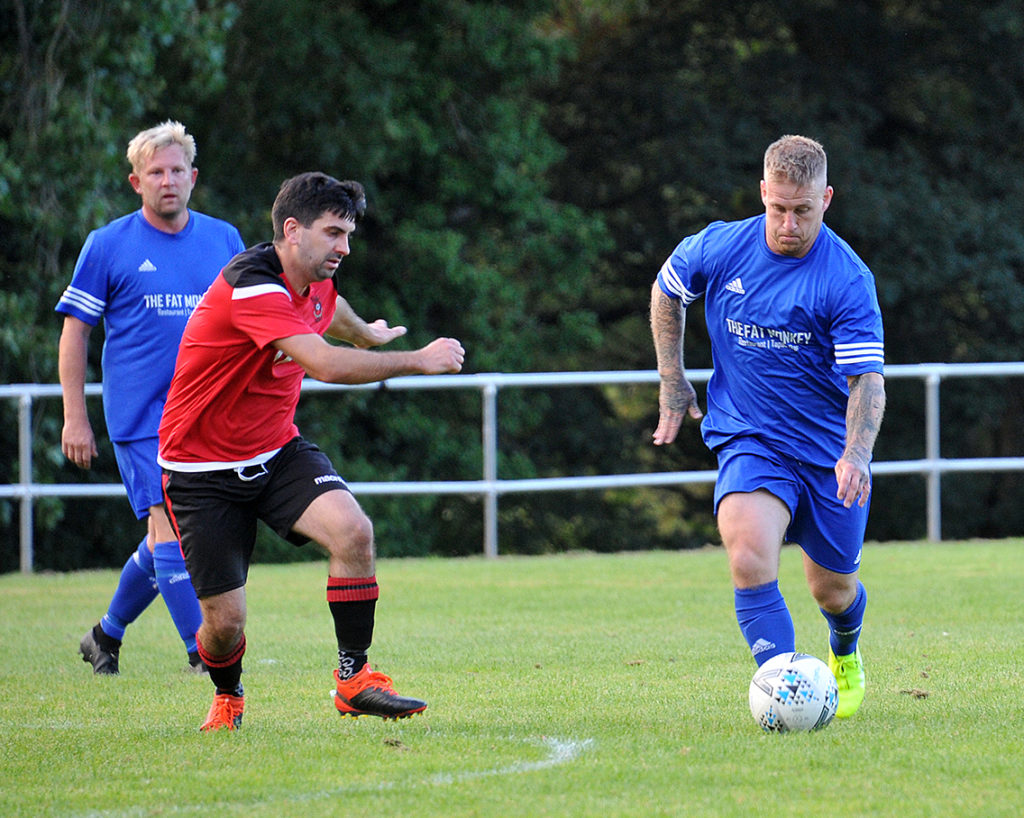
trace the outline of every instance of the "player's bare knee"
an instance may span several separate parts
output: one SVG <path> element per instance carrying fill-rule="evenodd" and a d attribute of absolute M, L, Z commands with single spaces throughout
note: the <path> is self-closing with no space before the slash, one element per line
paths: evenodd
<path fill-rule="evenodd" d="M 856 581 L 850 583 L 840 579 L 831 581 L 819 581 L 812 584 L 810 588 L 813 597 L 820 608 L 832 614 L 840 614 L 847 610 L 856 598 Z"/>
<path fill-rule="evenodd" d="M 742 588 L 754 587 L 777 579 L 778 573 L 778 560 L 774 553 L 768 554 L 762 549 L 749 544 L 739 543 L 732 543 L 727 550 L 731 575 L 735 586 Z"/>
<path fill-rule="evenodd" d="M 205 648 L 216 654 L 226 653 L 233 649 L 243 636 L 246 620 L 246 611 L 244 605 L 232 604 L 232 602 L 221 597 L 212 602 L 200 600 L 202 623 L 200 631 Z"/>
<path fill-rule="evenodd" d="M 204 621 L 197 635 L 198 639 L 204 650 L 214 656 L 221 656 L 226 655 L 234 651 L 241 641 L 244 631 L 244 622 L 240 625 L 237 621 L 233 623 L 222 620 L 216 622 Z"/>
<path fill-rule="evenodd" d="M 374 551 L 374 537 L 372 521 L 361 511 L 352 515 L 345 521 L 345 525 L 335 532 L 324 545 L 333 556 L 340 557 L 347 560 L 356 559 L 372 559 Z"/>
<path fill-rule="evenodd" d="M 830 592 L 822 594 L 814 594 L 815 600 L 820 608 L 832 614 L 838 615 L 846 611 L 852 604 L 855 598 L 855 594 L 851 594 L 834 590 Z"/>

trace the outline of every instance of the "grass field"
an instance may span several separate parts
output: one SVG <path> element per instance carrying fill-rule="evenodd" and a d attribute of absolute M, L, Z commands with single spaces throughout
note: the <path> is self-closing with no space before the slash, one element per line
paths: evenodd
<path fill-rule="evenodd" d="M 213 691 L 207 679 L 184 674 L 185 654 L 162 603 L 153 606 L 130 628 L 122 652 L 120 677 L 95 677 L 76 653 L 79 638 L 102 612 L 116 580 L 115 571 L 0 577 L 0 816 L 417 816 L 746 816 L 750 815 L 1017 816 L 1024 814 L 1022 728 L 1024 540 L 994 542 L 867 545 L 862 573 L 870 598 L 862 646 L 869 675 L 868 697 L 859 714 L 815 734 L 763 735 L 747 712 L 747 686 L 754 669 L 734 620 L 724 555 L 721 551 L 485 559 L 384 561 L 377 567 L 382 589 L 372 662 L 394 677 L 398 691 L 430 701 L 426 714 L 401 723 L 339 719 L 330 701 L 333 632 L 324 598 L 324 569 L 319 565 L 255 566 L 250 576 L 245 722 L 238 733 L 199 734 Z M 796 622 L 798 648 L 822 656 L 825 627 L 802 582 L 798 551 L 784 550 L 781 581 Z"/>

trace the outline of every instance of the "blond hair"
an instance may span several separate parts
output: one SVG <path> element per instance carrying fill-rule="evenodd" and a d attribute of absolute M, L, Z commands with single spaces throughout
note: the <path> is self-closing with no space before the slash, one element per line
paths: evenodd
<path fill-rule="evenodd" d="M 159 125 L 140 132 L 129 142 L 126 155 L 134 171 L 139 172 L 146 162 L 150 160 L 156 151 L 172 145 L 179 145 L 183 150 L 187 164 L 191 168 L 196 154 L 196 146 L 194 137 L 188 134 L 183 124 L 172 120 L 167 120 Z"/>
<path fill-rule="evenodd" d="M 764 179 L 785 179 L 800 186 L 805 186 L 815 182 L 825 182 L 827 175 L 827 158 L 823 146 L 815 140 L 800 135 L 785 135 L 770 145 L 765 152 L 764 161 Z"/>

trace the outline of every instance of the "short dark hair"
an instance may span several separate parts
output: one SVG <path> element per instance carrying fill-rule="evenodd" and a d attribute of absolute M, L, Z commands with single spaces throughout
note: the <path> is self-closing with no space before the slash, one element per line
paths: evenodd
<path fill-rule="evenodd" d="M 272 208 L 272 219 L 275 242 L 284 238 L 284 222 L 289 218 L 294 218 L 304 227 L 308 227 L 326 212 L 356 222 L 364 215 L 366 206 L 365 192 L 361 184 L 352 180 L 340 181 L 322 172 L 310 172 L 301 174 L 286 180 L 282 183 Z"/>

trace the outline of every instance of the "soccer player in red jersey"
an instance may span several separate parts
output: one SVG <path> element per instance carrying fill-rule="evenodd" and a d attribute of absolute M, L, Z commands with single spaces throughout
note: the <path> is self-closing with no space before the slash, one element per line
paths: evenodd
<path fill-rule="evenodd" d="M 246 617 L 245 585 L 259 519 L 297 546 L 313 540 L 328 552 L 327 600 L 334 622 L 338 646 L 335 704 L 341 716 L 407 717 L 426 709 L 426 702 L 397 695 L 390 679 L 367 664 L 378 594 L 372 524 L 324 453 L 300 436 L 293 418 L 305 375 L 331 383 L 370 383 L 402 375 L 458 373 L 466 352 L 456 339 L 442 337 L 415 351 L 370 350 L 405 334 L 406 327 L 363 321 L 339 294 L 338 271 L 366 202 L 361 184 L 310 172 L 284 181 L 272 209 L 274 240 L 241 252 L 222 271 L 197 307 L 185 331 L 160 428 L 160 457 L 168 510 L 179 536 L 203 615 L 196 643 L 217 691 L 203 730 L 239 727 L 244 707 L 241 679 Z M 324 334 L 350 345 L 330 345 Z"/>

